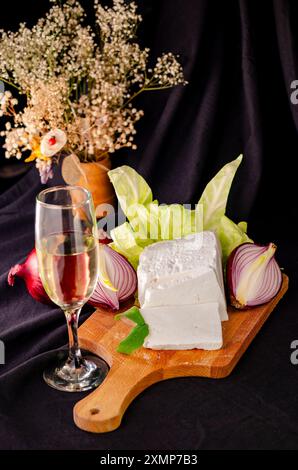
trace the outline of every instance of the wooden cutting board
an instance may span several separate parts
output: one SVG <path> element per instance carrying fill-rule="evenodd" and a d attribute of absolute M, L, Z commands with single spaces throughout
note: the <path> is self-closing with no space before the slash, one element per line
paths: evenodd
<path fill-rule="evenodd" d="M 265 305 L 241 312 L 229 306 L 229 321 L 223 322 L 223 332 L 224 344 L 221 350 L 213 351 L 196 350 L 176 351 L 155 351 L 142 348 L 130 356 L 118 353 L 116 349 L 118 344 L 130 332 L 131 326 L 123 321 L 114 321 L 113 314 L 99 309 L 80 327 L 79 332 L 81 346 L 104 358 L 111 368 L 104 382 L 93 392 L 75 405 L 74 410 L 74 421 L 79 428 L 87 431 L 99 433 L 112 431 L 119 427 L 123 416 L 127 408 L 137 395 L 154 383 L 167 379 L 176 377 L 195 376 L 217 378 L 222 378 L 229 375 L 247 348 L 288 288 L 288 277 L 283 274 L 283 282 L 281 290 L 273 300 Z"/>

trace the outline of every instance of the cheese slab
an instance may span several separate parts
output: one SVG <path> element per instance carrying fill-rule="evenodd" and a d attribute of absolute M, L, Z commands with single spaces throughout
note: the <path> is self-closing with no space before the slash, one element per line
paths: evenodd
<path fill-rule="evenodd" d="M 149 334 L 145 340 L 144 347 L 163 350 L 170 349 L 182 350 L 193 349 L 200 349 L 213 350 L 220 349 L 223 344 L 221 323 L 218 303 L 206 303 L 194 305 L 153 307 L 142 308 L 141 312 L 145 321 L 149 326 Z"/>
<path fill-rule="evenodd" d="M 178 277 L 171 278 L 164 280 L 160 280 L 155 284 L 153 281 L 150 286 L 146 288 L 144 298 L 143 307 L 172 306 L 183 306 L 186 304 L 194 304 L 207 303 L 211 301 L 217 301 L 219 306 L 220 319 L 224 321 L 228 319 L 225 300 L 213 269 L 207 268 L 197 273 L 191 273 Z"/>
<path fill-rule="evenodd" d="M 145 308 L 191 304 L 197 304 L 209 302 L 218 302 L 221 321 L 228 320 L 221 261 L 221 250 L 216 235 L 212 232 L 206 231 L 187 236 L 181 239 L 155 243 L 144 249 L 141 255 L 138 270 L 138 288 L 139 300 L 141 307 Z"/>

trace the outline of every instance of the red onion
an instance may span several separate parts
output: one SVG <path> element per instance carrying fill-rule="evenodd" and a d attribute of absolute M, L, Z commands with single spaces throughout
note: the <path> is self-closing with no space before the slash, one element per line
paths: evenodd
<path fill-rule="evenodd" d="M 107 245 L 101 244 L 100 247 L 100 262 L 101 268 L 98 282 L 94 292 L 91 297 L 88 303 L 95 307 L 103 306 L 108 306 L 115 310 L 119 310 L 119 303 L 128 300 L 136 292 L 137 286 L 137 278 L 135 270 L 125 258 Z"/>
<path fill-rule="evenodd" d="M 282 284 L 282 273 L 274 257 L 276 246 L 272 243 L 266 246 L 263 246 L 252 243 L 244 243 L 236 248 L 231 254 L 228 260 L 227 267 L 227 281 L 231 303 L 235 307 L 239 309 L 243 309 L 263 304 L 270 301 L 276 295 L 280 289 Z"/>
<path fill-rule="evenodd" d="M 9 285 L 13 287 L 15 280 L 15 276 L 23 278 L 26 284 L 27 289 L 31 296 L 36 300 L 43 303 L 48 304 L 52 303 L 47 294 L 42 284 L 39 274 L 37 257 L 35 248 L 33 249 L 28 256 L 23 264 L 17 264 L 10 269 L 7 280 Z"/>

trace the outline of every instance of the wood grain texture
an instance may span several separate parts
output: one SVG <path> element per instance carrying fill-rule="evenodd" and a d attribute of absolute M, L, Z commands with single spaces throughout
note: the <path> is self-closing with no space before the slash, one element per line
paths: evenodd
<path fill-rule="evenodd" d="M 229 321 L 223 323 L 223 335 L 224 343 L 222 349 L 215 351 L 194 350 L 176 351 L 155 351 L 142 348 L 130 356 L 117 353 L 116 349 L 118 344 L 130 332 L 131 326 L 123 321 L 114 321 L 112 314 L 99 309 L 80 327 L 79 331 L 81 346 L 104 358 L 110 366 L 110 372 L 102 385 L 74 406 L 74 420 L 77 426 L 84 430 L 97 433 L 113 431 L 118 427 L 127 408 L 137 395 L 154 383 L 167 379 L 176 377 L 195 376 L 215 378 L 223 378 L 229 375 L 247 348 L 288 288 L 288 277 L 283 274 L 283 282 L 281 290 L 272 301 L 264 305 L 245 311 L 239 311 L 229 306 Z"/>

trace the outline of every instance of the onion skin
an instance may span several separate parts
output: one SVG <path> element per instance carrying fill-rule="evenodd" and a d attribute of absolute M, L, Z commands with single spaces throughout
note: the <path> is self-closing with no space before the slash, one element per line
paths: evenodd
<path fill-rule="evenodd" d="M 282 273 L 274 257 L 276 246 L 272 242 L 266 246 L 260 245 L 253 243 L 245 243 L 235 248 L 228 259 L 227 266 L 227 285 L 231 305 L 238 309 L 243 310 L 251 308 L 268 302 L 278 294 L 282 284 Z M 246 279 L 247 285 L 247 292 L 253 287 L 256 291 L 255 296 L 247 299 L 243 299 L 243 289 L 245 282 L 243 284 L 243 272 L 251 275 Z M 265 268 L 259 277 L 255 277 L 260 274 L 260 267 Z M 239 295 L 239 289 L 240 285 L 242 290 L 242 296 Z"/>
<path fill-rule="evenodd" d="M 33 249 L 28 256 L 23 264 L 17 264 L 10 269 L 7 280 L 9 285 L 13 287 L 15 280 L 15 276 L 19 277 L 24 279 L 27 289 L 29 293 L 33 298 L 39 302 L 46 304 L 52 304 L 52 302 L 48 296 L 42 284 L 39 273 L 38 268 L 38 263 L 37 258 L 36 251 L 37 250 Z"/>

